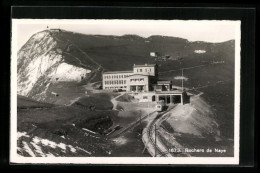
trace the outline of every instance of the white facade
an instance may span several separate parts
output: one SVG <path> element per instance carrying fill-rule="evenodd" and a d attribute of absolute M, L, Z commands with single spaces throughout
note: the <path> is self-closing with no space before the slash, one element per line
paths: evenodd
<path fill-rule="evenodd" d="M 107 72 L 103 73 L 102 79 L 103 89 L 108 90 L 119 89 L 126 90 L 127 86 L 127 81 L 126 81 L 128 76 L 133 75 L 133 72 L 129 71 L 123 71 L 121 72 Z"/>
<path fill-rule="evenodd" d="M 158 72 L 156 64 L 147 64 L 143 65 L 134 65 L 133 67 L 133 71 L 120 71 L 104 72 L 102 78 L 102 85 L 104 90 L 109 90 L 120 89 L 130 92 L 128 91 L 133 91 L 140 92 L 149 91 L 150 85 L 149 81 L 150 83 L 149 77 L 152 76 L 157 76 L 157 72 Z"/>
<path fill-rule="evenodd" d="M 145 75 L 137 74 L 136 74 L 129 76 L 127 79 L 127 91 L 134 92 L 145 92 L 149 91 L 149 76 Z"/>

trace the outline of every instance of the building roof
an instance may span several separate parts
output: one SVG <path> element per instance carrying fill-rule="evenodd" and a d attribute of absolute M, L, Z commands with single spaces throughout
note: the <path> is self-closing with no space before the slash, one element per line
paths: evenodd
<path fill-rule="evenodd" d="M 143 76 L 148 76 L 148 77 L 152 75 L 140 74 L 136 73 L 138 74 L 134 74 L 127 76 L 129 77 L 138 75 Z"/>
<path fill-rule="evenodd" d="M 133 71 L 106 71 L 108 72 L 103 72 L 103 74 L 112 74 L 125 73 L 133 73 Z"/>
<path fill-rule="evenodd" d="M 153 67 L 157 65 L 158 64 L 149 64 L 137 65 L 135 63 L 133 67 L 135 68 L 136 67 Z"/>
<path fill-rule="evenodd" d="M 179 90 L 173 90 L 169 91 L 156 91 L 155 94 L 181 94 L 185 91 Z"/>

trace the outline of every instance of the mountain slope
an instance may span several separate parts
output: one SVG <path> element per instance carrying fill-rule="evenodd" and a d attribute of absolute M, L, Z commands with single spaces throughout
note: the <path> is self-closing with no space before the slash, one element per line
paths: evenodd
<path fill-rule="evenodd" d="M 64 31 L 58 30 L 46 30 L 41 32 L 34 34 L 20 50 L 18 53 L 18 94 L 19 94 L 33 98 L 37 100 L 45 101 L 47 97 L 48 93 L 53 93 L 49 90 L 50 84 L 57 84 L 61 82 L 73 82 L 78 83 L 83 81 L 87 81 L 94 75 L 96 75 L 97 71 L 101 71 L 102 67 L 90 58 L 85 55 L 82 51 L 69 42 L 65 42 L 65 41 L 58 38 L 59 33 Z M 74 52 L 71 53 L 72 48 Z"/>

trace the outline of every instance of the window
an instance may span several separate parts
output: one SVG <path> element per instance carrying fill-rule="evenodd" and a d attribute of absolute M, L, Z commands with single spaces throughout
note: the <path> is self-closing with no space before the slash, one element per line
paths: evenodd
<path fill-rule="evenodd" d="M 142 72 L 142 69 L 140 69 L 140 72 Z"/>
<path fill-rule="evenodd" d="M 124 84 L 126 84 L 126 80 L 124 80 Z"/>
<path fill-rule="evenodd" d="M 148 97 L 147 96 L 143 96 L 143 99 L 148 99 Z"/>

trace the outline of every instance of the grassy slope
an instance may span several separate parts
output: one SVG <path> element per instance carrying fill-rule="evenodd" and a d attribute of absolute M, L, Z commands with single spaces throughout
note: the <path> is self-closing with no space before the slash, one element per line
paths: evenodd
<path fill-rule="evenodd" d="M 23 96 L 19 95 L 17 97 L 17 108 L 19 109 L 34 108 L 50 108 L 55 106 L 55 105 L 47 103 L 39 102 Z"/>
<path fill-rule="evenodd" d="M 209 148 L 213 150 L 216 148 L 219 149 L 224 149 L 227 151 L 223 154 L 217 153 L 218 152 L 206 153 L 188 153 L 194 156 L 212 156 L 210 157 L 219 156 L 233 156 L 233 140 L 226 138 L 227 137 L 221 133 L 226 131 L 215 120 L 216 116 L 212 110 L 211 112 L 211 106 L 207 104 L 204 100 L 197 96 L 191 98 L 191 103 L 184 105 L 178 105 L 174 110 L 170 111 L 171 114 L 167 120 L 162 123 L 162 126 L 173 135 L 176 141 L 184 148 L 188 148 L 193 149 L 193 148 L 200 149 L 205 149 Z"/>
<path fill-rule="evenodd" d="M 27 103 L 29 99 L 18 97 L 18 103 L 23 106 L 23 110 L 18 108 L 17 115 L 17 128 L 19 132 L 26 132 L 31 137 L 29 138 L 22 137 L 22 138 L 18 140 L 18 146 L 22 148 L 22 141 L 30 143 L 33 138 L 37 136 L 41 138 L 46 139 L 53 141 L 57 143 L 63 143 L 74 146 L 78 146 L 88 151 L 94 151 L 96 156 L 101 155 L 106 155 L 106 151 L 109 147 L 109 143 L 102 135 L 98 135 L 103 133 L 111 127 L 113 123 L 111 119 L 117 112 L 111 111 L 91 111 L 75 107 L 58 106 L 50 107 L 49 104 L 43 104 L 48 106 L 35 109 L 32 106 L 31 102 Z M 82 128 L 86 128 L 95 132 L 99 133 L 95 136 L 99 137 L 91 139 Z M 60 153 L 59 156 L 74 156 L 70 151 L 68 154 Z M 49 147 L 45 148 L 46 152 L 59 152 L 61 151 L 51 151 Z M 80 154 L 75 156 L 88 156 L 84 152 Z M 37 103 L 35 100 L 33 104 L 42 106 L 42 103 Z M 91 145 L 90 141 L 97 145 Z M 65 139 L 61 138 L 61 136 L 65 136 Z M 25 109 L 25 105 L 29 107 Z"/>

